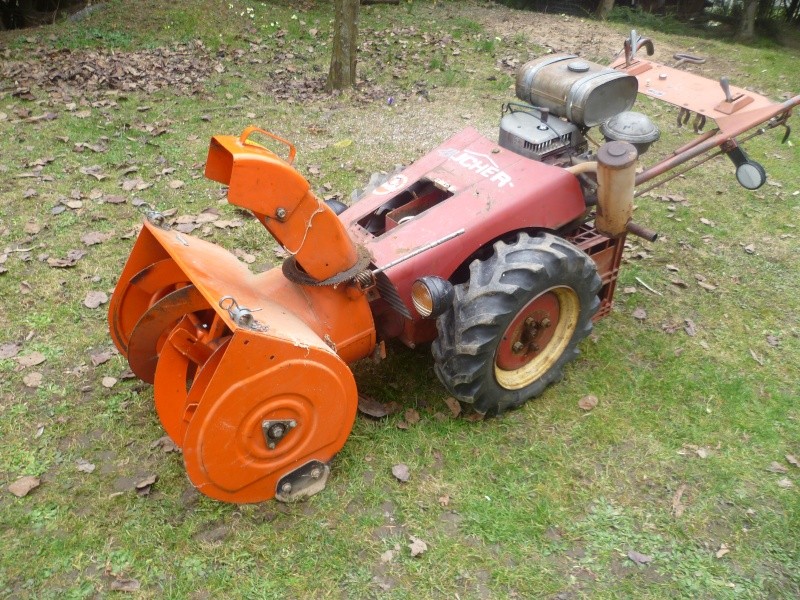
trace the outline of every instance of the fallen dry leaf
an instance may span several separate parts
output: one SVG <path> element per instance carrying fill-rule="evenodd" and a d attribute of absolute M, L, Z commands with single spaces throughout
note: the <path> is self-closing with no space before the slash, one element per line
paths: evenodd
<path fill-rule="evenodd" d="M 45 362 L 46 358 L 41 352 L 31 352 L 31 353 L 16 357 L 16 361 L 20 367 L 25 368 L 33 366 L 36 366 Z"/>
<path fill-rule="evenodd" d="M 382 403 L 369 396 L 359 393 L 358 396 L 358 409 L 361 413 L 374 418 L 381 418 L 391 414 L 390 405 Z"/>
<path fill-rule="evenodd" d="M 639 565 L 648 564 L 653 561 L 653 557 L 648 555 L 642 554 L 636 551 L 629 551 L 627 555 L 629 559 Z"/>
<path fill-rule="evenodd" d="M 21 345 L 17 343 L 5 343 L 0 346 L 0 360 L 12 358 L 16 356 L 21 348 Z"/>
<path fill-rule="evenodd" d="M 633 311 L 632 316 L 636 319 L 640 321 L 644 321 L 647 317 L 647 314 L 644 308 L 640 307 L 638 307 Z"/>
<path fill-rule="evenodd" d="M 681 484 L 676 491 L 672 499 L 672 513 L 676 518 L 680 518 L 683 514 L 685 510 L 685 506 L 682 502 L 682 497 L 687 487 L 686 484 Z"/>
<path fill-rule="evenodd" d="M 404 416 L 409 425 L 414 425 L 420 421 L 420 417 L 419 412 L 412 408 L 408 408 L 405 412 Z"/>
<path fill-rule="evenodd" d="M 41 230 L 41 225 L 34 220 L 29 220 L 25 225 L 23 229 L 25 233 L 30 235 L 34 235 L 38 234 Z"/>
<path fill-rule="evenodd" d="M 788 462 L 792 465 L 800 468 L 800 462 L 795 456 L 790 454 L 786 454 L 785 457 Z"/>
<path fill-rule="evenodd" d="M 410 478 L 410 472 L 408 467 L 406 464 L 400 463 L 392 467 L 392 472 L 393 476 L 401 482 L 408 482 Z"/>
<path fill-rule="evenodd" d="M 717 551 L 715 555 L 717 559 L 719 559 L 723 557 L 730 552 L 730 548 L 724 543 L 723 542 L 720 546 L 719 550 Z"/>
<path fill-rule="evenodd" d="M 236 248 L 238 249 L 234 249 L 233 254 L 242 261 L 247 264 L 253 264 L 257 258 L 252 254 L 246 252 L 246 251 Z"/>
<path fill-rule="evenodd" d="M 105 233 L 94 231 L 85 234 L 80 238 L 81 242 L 87 246 L 97 245 L 104 242 L 108 240 L 113 236 L 113 232 Z"/>
<path fill-rule="evenodd" d="M 685 322 L 684 331 L 688 336 L 693 337 L 696 335 L 697 331 L 695 323 L 690 319 L 685 319 L 684 322 Z"/>
<path fill-rule="evenodd" d="M 394 557 L 394 551 L 390 549 L 384 552 L 380 555 L 380 560 L 382 563 L 386 563 L 391 562 Z"/>
<path fill-rule="evenodd" d="M 106 174 L 102 173 L 102 165 L 90 165 L 92 166 L 83 167 L 79 168 L 79 172 L 86 175 L 90 176 L 94 178 L 98 181 L 102 181 L 108 177 Z"/>
<path fill-rule="evenodd" d="M 120 579 L 116 579 L 110 583 L 110 589 L 113 591 L 126 592 L 130 593 L 137 592 L 140 588 L 140 584 L 138 580 L 129 578 L 122 578 Z"/>
<path fill-rule="evenodd" d="M 158 479 L 157 475 L 153 474 L 145 477 L 134 484 L 137 494 L 141 496 L 145 496 L 149 494 L 153 486 Z"/>
<path fill-rule="evenodd" d="M 24 497 L 31 491 L 40 485 L 40 478 L 33 476 L 23 476 L 7 486 L 8 491 L 18 497 Z"/>
<path fill-rule="evenodd" d="M 168 185 L 171 189 L 176 190 L 181 188 L 184 187 L 185 183 L 181 180 L 171 180 Z"/>
<path fill-rule="evenodd" d="M 47 261 L 48 265 L 55 268 L 70 268 L 76 265 L 79 260 L 85 256 L 86 252 L 82 250 L 74 249 L 68 252 L 66 257 L 62 259 L 56 258 L 48 258 Z"/>
<path fill-rule="evenodd" d="M 587 395 L 578 400 L 578 407 L 585 411 L 589 411 L 596 407 L 598 403 L 598 398 L 594 395 Z"/>
<path fill-rule="evenodd" d="M 447 507 L 449 504 L 451 499 L 449 495 L 443 495 L 438 498 L 438 503 L 443 507 Z"/>
<path fill-rule="evenodd" d="M 91 354 L 90 357 L 93 366 L 98 366 L 105 363 L 113 357 L 113 353 L 109 351 L 102 351 L 100 352 Z"/>
<path fill-rule="evenodd" d="M 106 293 L 101 291 L 89 291 L 86 296 L 83 302 L 84 306 L 91 309 L 95 309 L 109 301 Z"/>
<path fill-rule="evenodd" d="M 173 441 L 169 436 L 162 436 L 150 444 L 151 449 L 159 448 L 166 453 L 177 452 L 178 448 Z"/>
<path fill-rule="evenodd" d="M 43 379 L 43 375 L 38 372 L 34 372 L 27 374 L 23 377 L 23 381 L 24 385 L 30 388 L 35 389 L 40 387 Z"/>
<path fill-rule="evenodd" d="M 777 482 L 778 486 L 784 489 L 788 489 L 793 487 L 794 485 L 792 481 L 790 479 L 786 478 L 782 478 Z"/>
<path fill-rule="evenodd" d="M 409 547 L 412 557 L 418 556 L 426 552 L 428 549 L 426 542 L 420 539 L 410 535 L 411 544 L 410 542 Z"/>
<path fill-rule="evenodd" d="M 453 417 L 457 417 L 461 414 L 462 408 L 460 402 L 454 397 L 451 396 L 444 399 Z"/>
<path fill-rule="evenodd" d="M 90 474 L 96 470 L 96 466 L 90 462 L 82 458 L 77 460 L 76 465 L 78 471 L 88 474 Z"/>
<path fill-rule="evenodd" d="M 750 354 L 754 361 L 758 363 L 760 366 L 764 366 L 764 359 L 752 349 L 749 349 Z"/>
<path fill-rule="evenodd" d="M 788 468 L 777 462 L 774 460 L 766 470 L 773 473 L 779 473 L 784 474 L 788 472 Z"/>
<path fill-rule="evenodd" d="M 102 378 L 101 384 L 105 387 L 109 389 L 114 388 L 112 387 L 116 384 L 118 380 L 116 378 L 109 376 L 107 376 Z"/>

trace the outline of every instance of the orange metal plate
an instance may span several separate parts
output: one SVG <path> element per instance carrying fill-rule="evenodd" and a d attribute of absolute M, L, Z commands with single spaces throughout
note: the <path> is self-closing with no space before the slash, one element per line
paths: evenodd
<path fill-rule="evenodd" d="M 220 500 L 239 503 L 259 502 L 274 497 L 278 479 L 310 460 L 329 461 L 343 446 L 351 430 L 357 407 L 357 393 L 353 375 L 345 363 L 326 348 L 314 345 L 314 339 L 301 335 L 292 343 L 261 333 L 238 330 L 229 345 L 187 427 L 183 443 L 184 458 L 189 478 L 202 493 Z M 263 420 L 293 420 L 298 424 L 272 450 L 267 447 L 262 428 Z"/>

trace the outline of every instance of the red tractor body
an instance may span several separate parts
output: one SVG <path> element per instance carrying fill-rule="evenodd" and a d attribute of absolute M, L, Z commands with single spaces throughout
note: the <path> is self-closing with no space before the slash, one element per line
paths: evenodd
<path fill-rule="evenodd" d="M 226 249 L 171 229 L 161 214 L 150 214 L 118 281 L 108 312 L 111 337 L 138 377 L 153 384 L 156 409 L 167 433 L 181 449 L 190 480 L 206 495 L 225 501 L 296 500 L 324 489 L 330 462 L 349 436 L 359 400 L 350 364 L 363 358 L 384 356 L 384 341 L 397 338 L 411 347 L 430 340 L 435 372 L 448 392 L 483 416 L 521 406 L 561 378 L 565 365 L 575 358 L 594 321 L 610 311 L 625 238 L 629 232 L 654 241 L 655 234 L 632 222 L 635 188 L 658 177 L 718 149 L 732 159 L 740 184 L 754 190 L 766 181 L 764 169 L 744 153 L 735 138 L 759 126 L 757 133 L 785 125 L 800 95 L 779 104 L 748 91 L 637 58 L 636 52 L 653 44 L 633 34 L 612 69 L 566 55 L 547 55 L 523 65 L 516 80 L 519 102 L 504 105 L 498 144 L 468 127 L 364 195 L 350 207 L 321 201 L 293 165 L 295 146 L 263 130 L 249 128 L 241 135 L 212 138 L 205 175 L 227 186 L 229 202 L 252 212 L 288 255 L 281 266 L 256 275 Z M 658 128 L 645 116 L 631 111 L 637 90 L 680 107 L 679 124 L 687 123 L 692 110 L 697 133 L 712 119 L 718 125 L 637 175 L 637 157 L 659 138 Z M 248 138 L 256 132 L 289 147 L 286 160 Z M 606 143 L 590 149 L 588 130 L 598 124 Z"/>

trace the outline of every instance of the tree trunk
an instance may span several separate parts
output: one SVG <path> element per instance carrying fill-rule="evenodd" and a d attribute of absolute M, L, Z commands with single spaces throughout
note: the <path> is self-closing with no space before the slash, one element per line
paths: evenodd
<path fill-rule="evenodd" d="M 334 39 L 329 73 L 326 86 L 329 91 L 340 90 L 354 86 L 356 81 L 356 66 L 359 0 L 335 0 Z"/>
<path fill-rule="evenodd" d="M 610 14 L 614 7 L 615 0 L 600 0 L 595 15 L 598 19 L 602 20 L 606 20 Z"/>
<path fill-rule="evenodd" d="M 785 13 L 785 20 L 790 23 L 794 21 L 798 18 L 798 8 L 800 8 L 800 0 L 791 0 L 791 2 Z"/>
<path fill-rule="evenodd" d="M 755 19 L 758 6 L 758 0 L 744 0 L 742 20 L 738 33 L 738 37 L 743 40 L 751 40 L 754 36 Z"/>

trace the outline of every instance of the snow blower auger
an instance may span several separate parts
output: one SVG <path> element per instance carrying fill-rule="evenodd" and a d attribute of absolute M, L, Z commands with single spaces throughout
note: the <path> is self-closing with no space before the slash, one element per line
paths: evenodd
<path fill-rule="evenodd" d="M 329 472 L 328 463 L 345 443 L 355 417 L 358 399 L 354 379 L 347 364 L 373 352 L 376 342 L 372 316 L 365 293 L 352 281 L 366 264 L 335 214 L 310 191 L 308 182 L 290 165 L 296 151 L 288 142 L 289 162 L 247 139 L 257 129 L 249 128 L 240 137 L 218 136 L 212 139 L 205 175 L 229 186 L 228 201 L 253 212 L 280 244 L 292 252 L 292 264 L 319 285 L 303 286 L 290 282 L 278 268 L 255 276 L 232 254 L 208 242 L 165 228 L 159 215 L 149 215 L 117 284 L 109 312 L 112 338 L 138 378 L 154 384 L 155 406 L 167 434 L 182 450 L 189 478 L 200 491 L 213 498 L 237 503 L 256 502 L 278 496 L 283 499 L 300 498 L 323 488 Z"/>
<path fill-rule="evenodd" d="M 636 57 L 642 47 L 652 54 L 653 43 L 632 33 L 623 55 L 609 68 L 568 55 L 548 55 L 525 64 L 517 74 L 517 101 L 503 106 L 498 144 L 469 127 L 367 193 L 351 206 L 320 201 L 292 164 L 296 151 L 289 142 L 251 126 L 239 137 L 221 135 L 212 138 L 205 175 L 228 186 L 228 201 L 252 212 L 289 255 L 281 267 L 255 275 L 225 249 L 171 229 L 160 214 L 150 214 L 124 268 L 109 307 L 111 337 L 138 377 L 153 384 L 156 410 L 166 432 L 182 450 L 189 479 L 204 495 L 234 503 L 299 499 L 324 489 L 331 460 L 349 436 L 357 409 L 357 389 L 348 364 L 367 357 L 385 357 L 384 341 L 395 338 L 411 347 L 431 341 L 435 372 L 447 390 L 478 413 L 490 416 L 521 405 L 558 380 L 597 320 L 610 312 L 626 234 L 654 241 L 657 234 L 631 221 L 634 196 L 675 176 L 660 177 L 681 164 L 685 171 L 706 161 L 716 149 L 732 158 L 740 184 L 752 190 L 765 183 L 765 170 L 743 152 L 739 143 L 775 127 L 784 126 L 800 96 L 778 104 L 754 93 Z M 678 106 L 681 126 L 693 115 L 698 138 L 637 174 L 637 159 L 660 135 L 647 116 L 631 111 L 638 91 Z M 256 132 L 288 147 L 287 160 L 248 139 Z M 596 149 L 589 148 L 587 131 L 596 125 L 607 142 Z M 691 64 L 699 59 L 683 55 L 678 62 Z M 717 127 L 700 134 L 708 119 Z"/>

